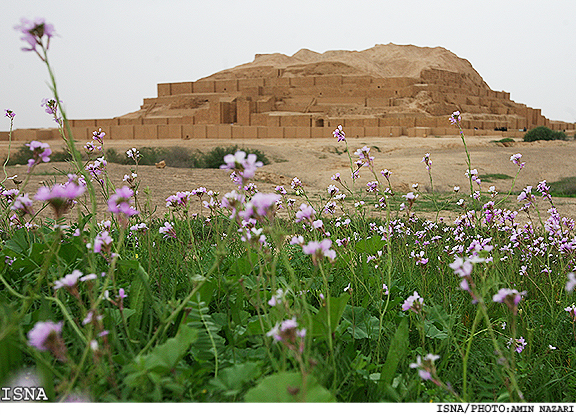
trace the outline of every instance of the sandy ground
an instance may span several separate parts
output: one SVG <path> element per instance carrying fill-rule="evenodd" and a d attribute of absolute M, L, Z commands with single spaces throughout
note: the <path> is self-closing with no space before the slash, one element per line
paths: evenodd
<path fill-rule="evenodd" d="M 333 184 L 331 176 L 338 172 L 349 182 L 350 172 L 348 157 L 344 152 L 346 143 L 338 143 L 334 138 L 286 140 L 271 139 L 218 140 L 168 140 L 146 141 L 141 140 L 119 141 L 112 140 L 105 142 L 106 148 L 114 148 L 121 152 L 133 147 L 144 147 L 177 146 L 207 151 L 216 146 L 236 145 L 262 150 L 272 162 L 259 170 L 255 181 L 260 191 L 271 192 L 278 183 L 284 185 L 288 190 L 293 177 L 299 177 L 309 193 L 325 192 L 328 185 Z M 467 168 L 463 143 L 459 136 L 417 138 L 409 137 L 371 138 L 348 138 L 348 145 L 351 153 L 367 144 L 371 149 L 376 171 L 387 169 L 392 171 L 392 186 L 397 193 L 410 192 L 412 183 L 420 183 L 420 193 L 429 190 L 429 177 L 422 160 L 424 153 L 430 153 L 434 190 L 444 192 L 451 192 L 454 186 L 460 186 L 463 190 L 469 187 L 465 172 Z M 473 168 L 477 169 L 480 175 L 493 174 L 504 174 L 514 177 L 518 167 L 510 162 L 510 155 L 517 153 L 522 153 L 522 161 L 527 163 L 517 179 L 515 189 L 519 190 L 528 185 L 535 186 L 542 180 L 555 181 L 565 177 L 576 176 L 576 141 L 538 142 L 533 143 L 515 142 L 510 148 L 494 142 L 498 137 L 468 137 L 467 142 Z M 235 188 L 225 170 L 184 169 L 169 167 L 159 169 L 152 166 L 139 166 L 138 173 L 141 195 L 145 189 L 152 206 L 158 206 L 155 216 L 160 218 L 165 211 L 165 199 L 178 191 L 192 190 L 202 186 L 223 194 Z M 49 163 L 37 167 L 36 173 L 45 172 L 49 174 L 33 176 L 25 191 L 32 193 L 43 182 L 53 182 L 54 177 L 48 173 L 67 169 L 66 163 Z M 560 214 L 576 219 L 576 199 L 555 199 Z M 108 168 L 109 176 L 119 186 L 124 175 L 130 173 L 130 166 L 110 164 Z M 500 193 L 508 192 L 513 180 L 507 179 L 483 184 L 483 191 L 493 184 Z M 366 182 L 373 180 L 371 173 L 364 167 L 356 186 L 364 187 Z M 7 169 L 8 175 L 18 174 L 18 178 L 24 178 L 25 166 L 12 166 Z M 5 154 L 8 143 L 0 143 L 0 154 Z M 50 144 L 56 151 L 60 145 L 54 142 Z"/>

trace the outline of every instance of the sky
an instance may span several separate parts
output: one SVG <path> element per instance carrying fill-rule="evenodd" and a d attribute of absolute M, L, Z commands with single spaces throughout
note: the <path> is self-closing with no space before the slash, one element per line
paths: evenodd
<path fill-rule="evenodd" d="M 43 98 L 51 97 L 46 66 L 35 53 L 20 51 L 24 44 L 15 28 L 22 16 L 31 20 L 41 16 L 54 25 L 57 35 L 50 43 L 49 59 L 56 76 L 58 91 L 69 119 L 113 118 L 138 110 L 144 99 L 157 96 L 157 83 L 195 81 L 219 71 L 252 61 L 256 54 L 277 53 L 292 55 L 303 47 L 320 53 L 330 50 L 365 50 L 377 44 L 409 44 L 424 47 L 441 46 L 469 61 L 493 90 L 510 92 L 512 101 L 541 109 L 544 116 L 552 120 L 576 122 L 576 0 L 468 0 L 454 1 L 412 0 L 380 1 L 270 0 L 73 0 L 18 0 L 3 8 L 0 18 L 0 111 L 11 108 L 16 114 L 14 128 L 36 128 L 55 127 L 55 123 L 40 105 Z M 0 131 L 9 130 L 9 119 L 1 116 Z"/>

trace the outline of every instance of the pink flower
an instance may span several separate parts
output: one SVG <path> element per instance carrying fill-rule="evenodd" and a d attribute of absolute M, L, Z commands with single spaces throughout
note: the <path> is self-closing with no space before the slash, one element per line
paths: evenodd
<path fill-rule="evenodd" d="M 493 301 L 506 304 L 513 312 L 515 316 L 517 313 L 517 307 L 522 298 L 522 296 L 526 294 L 526 291 L 520 293 L 516 289 L 501 288 L 498 293 L 493 296 Z"/>
<path fill-rule="evenodd" d="M 332 242 L 330 239 L 325 239 L 320 242 L 312 241 L 302 247 L 304 253 L 308 255 L 312 255 L 312 260 L 315 265 L 318 259 L 323 257 L 327 257 L 331 262 L 335 260 L 336 254 L 334 250 L 330 249 Z"/>
<path fill-rule="evenodd" d="M 164 226 L 159 228 L 159 233 L 164 235 L 164 238 L 176 238 L 176 234 L 173 227 L 174 225 L 173 223 L 166 221 L 164 224 Z"/>
<path fill-rule="evenodd" d="M 54 340 L 58 338 L 62 330 L 63 322 L 57 323 L 50 321 L 44 322 L 37 322 L 32 330 L 29 331 L 27 335 L 28 336 L 29 344 L 30 345 L 41 351 L 45 351 L 50 349 L 51 344 Z"/>
<path fill-rule="evenodd" d="M 422 309 L 424 305 L 423 299 L 422 299 L 416 291 L 414 291 L 414 294 L 406 299 L 402 306 L 402 310 L 405 311 L 411 310 L 415 312 L 415 313 L 419 313 Z"/>
<path fill-rule="evenodd" d="M 299 222 L 304 221 L 309 222 L 313 222 L 316 211 L 310 206 L 303 203 L 300 207 L 300 210 L 296 213 L 295 218 L 296 216 L 295 222 Z"/>
<path fill-rule="evenodd" d="M 42 162 L 50 162 L 50 157 L 49 157 L 52 153 L 49 144 L 40 142 L 35 140 L 26 145 L 30 150 L 33 154 L 32 158 L 28 160 L 28 164 L 29 170 L 33 166 Z"/>
<path fill-rule="evenodd" d="M 57 217 L 61 216 L 75 203 L 75 199 L 84 193 L 85 188 L 73 182 L 69 182 L 63 185 L 59 184 L 54 185 L 52 189 L 45 187 L 39 188 L 35 198 L 37 200 L 47 201 L 53 208 Z"/>
<path fill-rule="evenodd" d="M 423 360 L 418 354 L 416 363 L 411 363 L 409 368 L 414 368 L 419 369 L 419 376 L 424 380 L 433 380 L 433 376 L 435 373 L 435 368 L 434 361 L 438 359 L 441 356 L 431 354 L 427 354 Z"/>
<path fill-rule="evenodd" d="M 52 24 L 45 23 L 45 19 L 41 18 L 37 18 L 33 22 L 25 18 L 21 18 L 21 24 L 14 26 L 14 29 L 19 31 L 24 35 L 20 39 L 25 41 L 30 45 L 21 49 L 24 51 L 37 51 L 35 46 L 43 46 L 43 36 L 47 37 L 46 49 L 48 49 L 50 40 L 56 34 Z"/>
<path fill-rule="evenodd" d="M 337 130 L 336 128 L 333 132 L 334 137 L 338 139 L 338 142 L 347 140 L 346 139 L 345 137 L 345 133 L 342 128 L 342 125 L 338 125 Z"/>
<path fill-rule="evenodd" d="M 254 177 L 257 168 L 263 166 L 263 163 L 261 161 L 257 161 L 257 156 L 254 154 L 249 154 L 246 158 L 246 153 L 243 151 L 237 151 L 234 155 L 230 154 L 226 155 L 224 159 L 225 164 L 220 166 L 221 169 L 226 169 L 236 171 L 244 179 L 248 179 Z"/>
<path fill-rule="evenodd" d="M 134 192 L 127 186 L 123 186 L 122 188 L 117 190 L 117 191 L 114 195 L 110 196 L 108 203 L 108 210 L 113 213 L 122 214 L 128 217 L 139 214 L 139 212 L 130 206 L 129 199 L 133 196 Z"/>
<path fill-rule="evenodd" d="M 78 270 L 74 270 L 71 274 L 67 274 L 64 278 L 61 279 L 56 281 L 54 285 L 54 289 L 57 290 L 60 288 L 64 287 L 68 287 L 70 288 L 76 285 L 78 280 L 82 275 L 82 272 Z"/>
<path fill-rule="evenodd" d="M 573 291 L 576 286 L 576 278 L 575 274 L 571 272 L 567 275 L 568 281 L 566 284 L 565 289 L 568 293 L 569 292 Z"/>

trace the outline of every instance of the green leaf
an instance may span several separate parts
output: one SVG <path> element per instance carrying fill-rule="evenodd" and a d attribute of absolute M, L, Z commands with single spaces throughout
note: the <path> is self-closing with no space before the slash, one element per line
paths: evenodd
<path fill-rule="evenodd" d="M 224 369 L 220 371 L 217 378 L 210 380 L 210 385 L 214 387 L 217 390 L 224 392 L 225 395 L 231 396 L 236 395 L 241 392 L 243 386 L 260 376 L 260 364 L 255 362 L 247 362 L 242 364 L 238 364 Z"/>
<path fill-rule="evenodd" d="M 334 333 L 343 314 L 350 296 L 348 294 L 344 294 L 339 297 L 330 297 L 330 325 L 332 333 L 330 335 Z M 312 336 L 316 338 L 327 338 L 329 330 L 328 321 L 328 308 L 325 304 L 312 318 L 313 327 Z"/>
<path fill-rule="evenodd" d="M 356 307 L 346 306 L 342 319 L 350 324 L 346 331 L 351 334 L 356 339 L 362 339 L 371 338 L 378 335 L 379 327 L 379 319 L 369 313 L 369 311 L 362 307 Z"/>
<path fill-rule="evenodd" d="M 409 347 L 408 336 L 409 329 L 408 327 L 408 319 L 402 319 L 391 342 L 388 352 L 387 357 L 382 370 L 381 381 L 390 386 L 396 372 L 398 364 L 404 357 Z"/>
<path fill-rule="evenodd" d="M 313 375 L 306 376 L 306 386 L 303 385 L 301 373 L 289 372 L 283 372 L 270 375 L 261 380 L 258 385 L 248 391 L 245 397 L 246 402 L 276 403 L 301 402 L 320 403 L 337 402 L 332 393 L 317 382 Z"/>
<path fill-rule="evenodd" d="M 163 344 L 155 347 L 151 352 L 144 357 L 144 366 L 147 371 L 155 371 L 166 372 L 173 368 L 183 357 L 188 351 L 197 338 L 197 334 L 196 330 L 185 325 L 182 325 L 175 337 L 168 340 Z"/>
<path fill-rule="evenodd" d="M 441 339 L 445 339 L 449 337 L 448 333 L 443 330 L 442 331 L 437 328 L 432 321 L 425 321 L 424 324 L 425 333 L 426 337 L 433 338 Z"/>

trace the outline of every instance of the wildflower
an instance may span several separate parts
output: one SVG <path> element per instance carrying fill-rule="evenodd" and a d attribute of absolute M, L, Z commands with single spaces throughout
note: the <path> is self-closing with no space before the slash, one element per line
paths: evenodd
<path fill-rule="evenodd" d="M 276 292 L 276 294 L 272 296 L 268 303 L 272 307 L 278 304 L 282 303 L 283 299 L 284 299 L 285 293 L 282 289 L 278 289 Z"/>
<path fill-rule="evenodd" d="M 511 309 L 515 316 L 517 313 L 517 307 L 522 298 L 526 293 L 525 291 L 520 293 L 516 289 L 501 288 L 498 293 L 493 296 L 493 302 L 503 303 L 507 305 Z"/>
<path fill-rule="evenodd" d="M 236 172 L 240 175 L 242 179 L 248 179 L 254 177 L 257 168 L 263 166 L 263 163 L 261 161 L 257 161 L 257 156 L 254 154 L 249 154 L 246 158 L 246 153 L 243 151 L 237 151 L 234 155 L 230 154 L 226 155 L 224 159 L 225 164 L 220 166 L 221 169 L 227 169 L 232 170 Z"/>
<path fill-rule="evenodd" d="M 97 180 L 103 184 L 103 180 L 98 177 L 103 174 L 105 170 L 107 165 L 107 160 L 103 157 L 99 157 L 94 161 L 86 165 L 85 170 L 89 172 L 93 179 Z"/>
<path fill-rule="evenodd" d="M 159 233 L 164 235 L 164 238 L 176 238 L 176 234 L 173 227 L 175 223 L 166 221 L 164 224 L 164 226 L 159 228 Z"/>
<path fill-rule="evenodd" d="M 105 131 L 104 133 L 101 128 L 97 129 L 99 130 L 93 131 L 93 138 L 101 144 L 103 143 L 103 139 L 105 135 Z"/>
<path fill-rule="evenodd" d="M 334 137 L 338 139 L 338 142 L 347 140 L 346 139 L 345 136 L 345 133 L 342 128 L 342 125 L 339 125 L 333 132 Z"/>
<path fill-rule="evenodd" d="M 5 116 L 11 119 L 12 121 L 16 114 L 13 111 L 9 109 L 5 109 Z"/>
<path fill-rule="evenodd" d="M 519 195 L 517 198 L 518 202 L 520 202 L 524 200 L 527 200 L 529 203 L 532 199 L 532 193 L 531 195 L 532 186 L 527 186 Z"/>
<path fill-rule="evenodd" d="M 414 201 L 418 196 L 418 194 L 415 195 L 413 192 L 410 192 L 403 196 L 407 201 Z"/>
<path fill-rule="evenodd" d="M 351 284 L 349 281 L 348 285 L 342 290 L 345 292 L 350 291 L 348 290 L 352 291 L 351 288 Z"/>
<path fill-rule="evenodd" d="M 20 25 L 14 26 L 14 29 L 19 31 L 24 35 L 20 39 L 25 41 L 30 45 L 21 49 L 24 51 L 34 51 L 38 53 L 36 47 L 40 45 L 43 50 L 44 48 L 43 37 L 46 36 L 47 40 L 45 47 L 48 51 L 50 40 L 56 34 L 53 25 L 45 22 L 45 19 L 41 18 L 37 18 L 32 22 L 25 18 L 21 18 Z"/>
<path fill-rule="evenodd" d="M 566 284 L 565 289 L 568 292 L 570 292 L 574 290 L 574 287 L 576 287 L 576 278 L 575 274 L 571 272 L 567 276 L 568 280 Z"/>
<path fill-rule="evenodd" d="M 28 164 L 29 172 L 33 165 L 39 164 L 42 160 L 42 162 L 50 162 L 50 157 L 49 157 L 52 153 L 49 144 L 40 142 L 35 140 L 26 145 L 30 150 L 33 154 L 32 158 L 28 160 Z"/>
<path fill-rule="evenodd" d="M 295 218 L 296 216 L 295 222 L 299 222 L 303 221 L 308 222 L 313 222 L 316 211 L 310 206 L 303 203 L 300 207 L 300 210 L 296 213 Z"/>
<path fill-rule="evenodd" d="M 460 187 L 458 186 L 454 186 L 453 191 L 456 193 L 458 193 L 460 189 Z"/>
<path fill-rule="evenodd" d="M 527 344 L 527 343 L 523 337 L 518 338 L 520 339 L 516 339 L 510 338 L 508 342 L 507 343 L 508 348 L 509 348 L 514 344 L 515 351 L 520 354 L 524 349 Z"/>
<path fill-rule="evenodd" d="M 389 178 L 392 173 L 392 172 L 387 169 L 385 169 L 381 171 L 382 176 L 387 179 L 389 179 Z"/>
<path fill-rule="evenodd" d="M 439 359 L 440 356 L 431 354 L 427 354 L 423 360 L 418 354 L 416 363 L 411 363 L 409 368 L 414 368 L 419 370 L 419 375 L 422 380 L 431 380 L 435 383 L 438 381 L 434 381 L 433 377 L 436 371 L 434 363 L 435 360 Z"/>
<path fill-rule="evenodd" d="M 95 238 L 93 250 L 94 250 L 94 253 L 101 253 L 103 248 L 107 252 L 109 252 L 113 241 L 107 230 L 100 232 Z"/>
<path fill-rule="evenodd" d="M 389 290 L 387 285 L 385 284 L 383 284 L 382 288 L 384 295 L 389 295 Z"/>
<path fill-rule="evenodd" d="M 97 275 L 93 273 L 91 273 L 79 278 L 80 281 L 83 282 L 95 279 L 97 278 Z"/>
<path fill-rule="evenodd" d="M 339 181 L 341 180 L 340 177 L 340 173 L 335 173 L 331 178 L 331 180 L 335 181 Z"/>
<path fill-rule="evenodd" d="M 414 294 L 406 299 L 402 306 L 402 310 L 405 311 L 411 310 L 418 314 L 423 308 L 424 304 L 423 300 L 415 290 Z"/>
<path fill-rule="evenodd" d="M 576 322 L 576 305 L 572 304 L 572 305 L 565 308 L 564 310 L 568 312 L 574 322 Z"/>
<path fill-rule="evenodd" d="M 139 214 L 139 212 L 129 205 L 129 200 L 134 194 L 133 190 L 126 186 L 124 186 L 120 189 L 118 189 L 116 193 L 109 198 L 108 203 L 108 210 L 113 213 L 118 214 L 116 215 L 122 214 L 128 217 Z"/>
<path fill-rule="evenodd" d="M 430 171 L 432 162 L 431 163 L 430 157 L 430 153 L 426 153 L 423 158 L 421 162 L 425 163 L 426 169 L 428 171 Z"/>
<path fill-rule="evenodd" d="M 287 193 L 287 192 L 284 187 L 285 186 L 280 185 L 278 186 L 276 186 L 275 189 L 276 192 L 282 195 L 286 195 Z"/>
<path fill-rule="evenodd" d="M 518 154 L 515 154 L 510 157 L 510 161 L 515 164 L 519 166 L 519 169 L 521 169 L 525 166 L 525 162 L 521 163 L 520 164 L 520 160 L 522 156 L 520 153 L 516 153 Z"/>
<path fill-rule="evenodd" d="M 126 151 L 126 153 L 127 157 L 134 160 L 136 163 L 141 156 L 139 152 L 136 148 L 132 148 Z"/>
<path fill-rule="evenodd" d="M 16 196 L 16 197 L 12 206 L 11 207 L 12 210 L 16 210 L 21 212 L 24 216 L 24 214 L 28 214 L 33 215 L 33 212 L 32 207 L 33 201 L 29 198 L 28 193 L 25 194 Z"/>
<path fill-rule="evenodd" d="M 302 352 L 304 345 L 303 339 L 306 337 L 306 328 L 298 329 L 298 323 L 295 316 L 291 319 L 282 321 L 279 325 L 278 322 L 267 334 L 268 337 L 272 337 L 275 342 L 280 342 L 289 348 L 290 350 Z"/>
<path fill-rule="evenodd" d="M 74 287 L 77 283 L 78 279 L 82 276 L 82 272 L 78 270 L 74 270 L 71 274 L 67 274 L 64 278 L 61 279 L 56 281 L 54 285 L 54 290 L 58 290 L 60 288 L 65 287 L 70 288 Z"/>
<path fill-rule="evenodd" d="M 329 239 L 325 239 L 320 242 L 312 241 L 302 247 L 304 253 L 308 255 L 312 255 L 312 261 L 316 266 L 318 258 L 327 257 L 332 263 L 336 256 L 336 252 L 330 248 L 333 242 Z"/>
<path fill-rule="evenodd" d="M 27 336 L 29 341 L 29 345 L 41 351 L 51 351 L 59 360 L 64 361 L 66 360 L 65 356 L 66 348 L 62 339 L 60 336 L 63 326 L 63 322 L 55 323 L 51 321 L 46 321 L 44 322 L 37 322 L 34 326 L 34 328 L 27 333 Z"/>
<path fill-rule="evenodd" d="M 252 217 L 259 218 L 270 217 L 274 214 L 276 203 L 280 200 L 280 196 L 276 194 L 267 194 L 258 192 L 244 206 L 244 210 L 239 212 L 238 215 L 245 220 L 247 220 Z"/>
<path fill-rule="evenodd" d="M 58 108 L 58 104 L 62 102 L 60 101 L 56 101 L 56 99 L 44 98 L 41 103 L 41 106 L 45 107 L 45 112 L 53 116 L 54 121 L 61 125 L 61 123 L 62 119 L 57 115 Z"/>
<path fill-rule="evenodd" d="M 558 348 L 554 346 L 553 347 L 550 343 L 549 346 L 548 346 L 550 350 L 555 350 Z"/>
<path fill-rule="evenodd" d="M 428 258 L 425 258 L 425 253 L 424 251 L 420 251 L 420 253 L 415 253 L 415 251 L 412 251 L 410 256 L 416 260 L 416 264 L 423 265 L 427 264 L 428 262 Z"/>
<path fill-rule="evenodd" d="M 378 183 L 378 181 L 371 181 L 366 184 L 367 188 L 367 192 L 372 193 L 377 191 Z"/>
<path fill-rule="evenodd" d="M 84 193 L 85 188 L 73 182 L 69 182 L 65 184 L 55 184 L 52 189 L 44 186 L 38 189 L 35 199 L 38 200 L 46 201 L 51 205 L 54 210 L 56 217 L 59 218 L 75 204 L 75 199 Z"/>
<path fill-rule="evenodd" d="M 460 123 L 461 121 L 461 116 L 460 111 L 454 111 L 450 118 L 449 116 L 449 121 L 454 125 L 456 125 Z"/>
<path fill-rule="evenodd" d="M 291 188 L 296 191 L 297 191 L 303 187 L 303 185 L 301 181 L 298 177 L 294 177 L 292 180 L 291 184 Z"/>
<path fill-rule="evenodd" d="M 357 162 L 358 167 L 366 166 L 370 166 L 374 159 L 374 157 L 370 155 L 370 148 L 366 146 L 365 146 L 360 149 L 356 150 L 355 155 L 359 157 L 359 159 Z"/>

